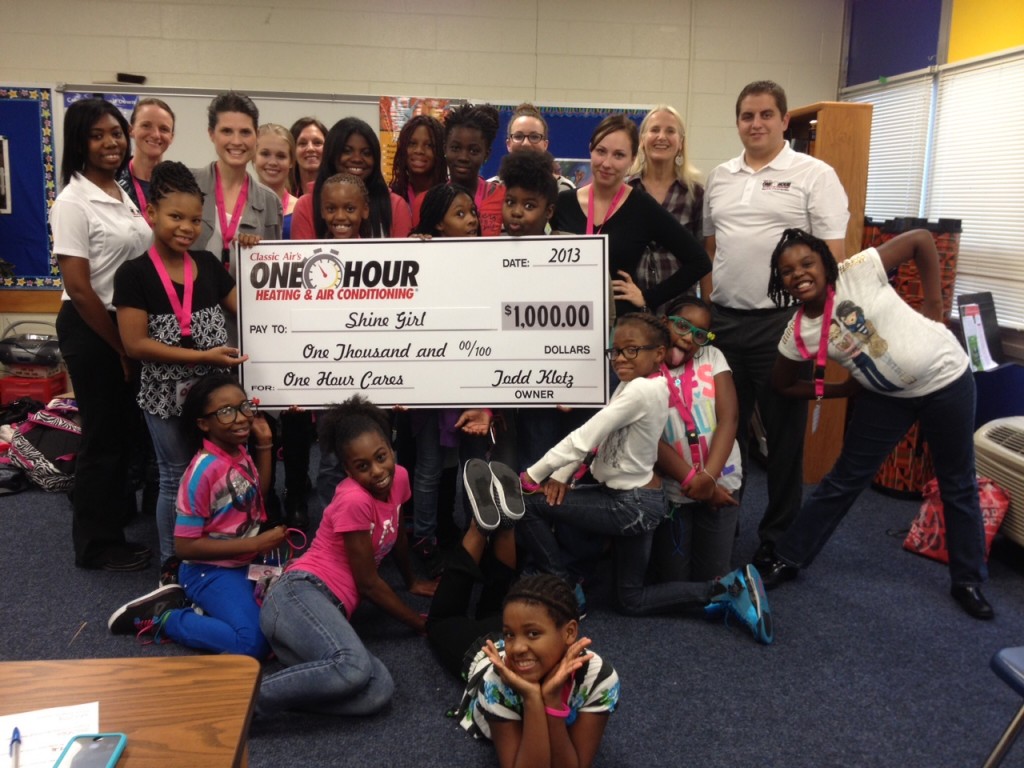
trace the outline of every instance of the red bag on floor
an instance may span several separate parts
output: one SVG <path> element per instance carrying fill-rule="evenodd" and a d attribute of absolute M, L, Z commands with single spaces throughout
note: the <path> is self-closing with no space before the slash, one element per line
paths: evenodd
<path fill-rule="evenodd" d="M 923 488 L 924 501 L 903 544 L 905 550 L 948 564 L 948 555 L 942 503 L 940 497 L 937 481 L 932 478 Z M 985 530 L 985 556 L 987 561 L 992 542 L 1004 518 L 1009 506 L 1009 495 L 989 478 L 978 476 L 979 499 Z"/>

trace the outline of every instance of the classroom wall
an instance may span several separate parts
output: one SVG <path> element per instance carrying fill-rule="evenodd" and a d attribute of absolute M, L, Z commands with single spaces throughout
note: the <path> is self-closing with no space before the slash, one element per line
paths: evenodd
<path fill-rule="evenodd" d="M 1024 3 L 1001 0 L 953 0 L 949 38 L 948 59 L 950 63 L 1024 45 Z"/>
<path fill-rule="evenodd" d="M 525 100 L 556 104 L 674 104 L 687 118 L 693 160 L 705 171 L 741 150 L 734 128 L 734 101 L 741 86 L 754 79 L 773 78 L 786 87 L 792 106 L 836 98 L 843 33 L 844 0 L 632 0 L 309 0 L 219 0 L 205 4 L 180 0 L 5 0 L 0 29 L 0 77 L 12 84 L 112 82 L 117 71 L 143 74 L 154 85 L 385 95 L 441 96 L 510 102 Z"/>

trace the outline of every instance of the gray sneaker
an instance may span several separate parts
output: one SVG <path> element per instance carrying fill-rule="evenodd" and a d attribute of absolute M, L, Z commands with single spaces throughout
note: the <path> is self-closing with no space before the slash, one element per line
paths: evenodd
<path fill-rule="evenodd" d="M 186 602 L 185 591 L 179 584 L 169 584 L 159 587 L 153 591 L 129 602 L 117 609 L 110 617 L 108 621 L 108 628 L 112 634 L 135 634 L 137 630 L 137 623 L 159 617 L 169 610 L 183 607 Z"/>

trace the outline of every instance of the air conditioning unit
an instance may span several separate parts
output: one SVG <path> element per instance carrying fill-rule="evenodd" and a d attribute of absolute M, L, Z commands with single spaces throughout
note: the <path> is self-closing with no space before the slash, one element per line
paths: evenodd
<path fill-rule="evenodd" d="M 1010 495 L 1010 506 L 1002 525 L 1002 532 L 1017 543 L 1024 547 L 1024 415 L 993 420 L 982 426 L 974 435 L 977 474 L 991 478 Z"/>

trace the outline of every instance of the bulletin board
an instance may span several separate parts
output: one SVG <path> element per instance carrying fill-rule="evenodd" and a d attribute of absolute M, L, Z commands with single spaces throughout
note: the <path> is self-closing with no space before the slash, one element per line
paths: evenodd
<path fill-rule="evenodd" d="M 0 288 L 52 289 L 61 287 L 59 270 L 53 258 L 47 219 L 56 193 L 52 96 L 49 88 L 0 87 L 0 157 L 2 162 L 0 204 L 0 258 L 13 266 L 14 275 L 0 278 Z"/>

